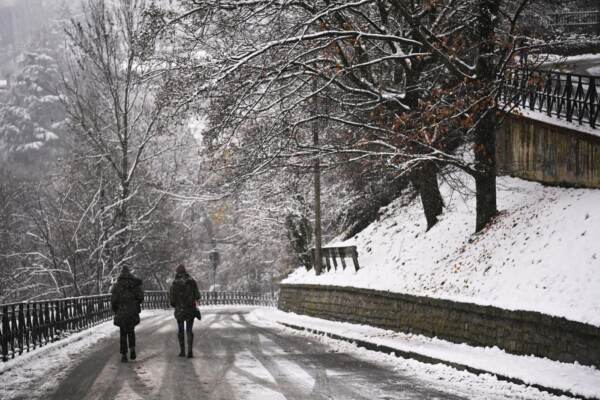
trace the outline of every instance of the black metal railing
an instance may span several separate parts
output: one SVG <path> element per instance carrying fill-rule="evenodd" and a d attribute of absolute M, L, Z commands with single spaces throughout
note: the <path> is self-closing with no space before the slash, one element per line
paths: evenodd
<path fill-rule="evenodd" d="M 43 301 L 0 305 L 0 356 L 4 362 L 64 337 L 71 333 L 77 332 L 109 320 L 113 317 L 109 294 Z M 232 305 L 277 306 L 277 296 L 273 294 L 242 292 L 205 292 L 201 292 L 200 306 L 213 305 Z M 146 291 L 142 309 L 166 309 L 170 308 L 167 291 Z"/>
<path fill-rule="evenodd" d="M 499 102 L 506 107 L 516 107 L 541 112 L 548 116 L 596 128 L 599 121 L 600 85 L 600 77 L 567 73 L 556 71 L 532 70 L 525 68 L 508 68 L 501 82 L 498 95 Z"/>
<path fill-rule="evenodd" d="M 600 34 L 600 11 L 596 10 L 583 10 L 585 11 L 566 12 L 550 14 L 551 24 L 556 28 L 566 33 Z"/>
<path fill-rule="evenodd" d="M 322 261 L 320 266 L 324 266 L 329 272 L 332 267 L 337 270 L 338 265 L 337 261 L 338 259 L 343 270 L 346 268 L 346 259 L 351 259 L 355 269 L 357 272 L 360 268 L 358 260 L 357 246 L 347 246 L 345 247 L 323 247 L 320 252 Z M 311 262 L 314 270 L 316 253 L 315 249 L 311 248 Z"/>
<path fill-rule="evenodd" d="M 0 305 L 0 338 L 1 356 L 3 361 L 42 346 L 58 339 L 70 332 L 76 332 L 110 319 L 112 315 L 109 295 L 91 296 L 56 300 Z"/>
<path fill-rule="evenodd" d="M 240 305 L 263 306 L 277 306 L 277 296 L 269 293 L 251 292 L 221 291 L 200 291 L 200 306 L 225 305 Z M 168 297 L 168 292 L 164 291 L 146 291 L 143 306 L 144 309 L 167 309 L 171 308 Z"/>

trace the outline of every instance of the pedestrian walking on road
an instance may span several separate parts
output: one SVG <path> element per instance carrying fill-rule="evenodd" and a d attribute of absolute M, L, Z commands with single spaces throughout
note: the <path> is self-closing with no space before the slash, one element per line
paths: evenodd
<path fill-rule="evenodd" d="M 193 358 L 193 332 L 192 332 L 194 320 L 197 314 L 196 303 L 200 297 L 196 281 L 187 273 L 184 265 L 179 265 L 176 269 L 176 273 L 175 278 L 170 288 L 169 297 L 171 306 L 175 308 L 174 315 L 178 325 L 178 337 L 180 349 L 179 357 L 183 357 L 186 355 L 185 348 L 185 335 L 187 335 L 187 358 Z"/>
<path fill-rule="evenodd" d="M 120 274 L 111 292 L 111 303 L 112 309 L 115 314 L 114 320 L 114 324 L 120 328 L 120 352 L 122 356 L 121 362 L 127 362 L 128 358 L 127 354 L 129 350 L 129 355 L 132 361 L 136 359 L 135 342 L 135 327 L 140 321 L 141 304 L 142 304 L 144 295 L 142 287 L 142 280 L 132 275 L 128 266 L 123 266 Z"/>

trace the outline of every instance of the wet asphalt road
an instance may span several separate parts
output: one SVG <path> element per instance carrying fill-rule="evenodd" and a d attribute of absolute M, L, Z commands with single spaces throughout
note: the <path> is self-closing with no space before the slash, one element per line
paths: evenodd
<path fill-rule="evenodd" d="M 165 399 L 184 400 L 192 399 L 229 400 L 306 400 L 354 400 L 447 399 L 454 400 L 471 398 L 447 393 L 444 388 L 412 376 L 407 376 L 376 361 L 371 361 L 342 352 L 307 337 L 290 333 L 284 330 L 257 326 L 248 321 L 248 309 L 233 309 L 205 313 L 203 321 L 195 326 L 195 359 L 177 358 L 176 324 L 169 312 L 146 318 L 137 329 L 138 360 L 124 364 L 119 361 L 117 335 L 99 345 L 91 352 L 80 357 L 52 396 L 53 400 Z"/>

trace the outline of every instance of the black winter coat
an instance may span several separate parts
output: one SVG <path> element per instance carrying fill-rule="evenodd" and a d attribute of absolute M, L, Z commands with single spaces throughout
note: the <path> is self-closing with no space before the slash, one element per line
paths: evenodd
<path fill-rule="evenodd" d="M 140 321 L 139 313 L 141 312 L 141 306 L 144 296 L 141 279 L 135 277 L 130 272 L 126 271 L 121 273 L 111 291 L 111 304 L 113 312 L 115 312 L 114 325 L 127 329 L 131 329 L 137 325 Z"/>
<path fill-rule="evenodd" d="M 176 319 L 180 321 L 194 319 L 195 311 L 194 302 L 200 299 L 200 297 L 196 281 L 185 272 L 181 273 L 177 273 L 175 279 L 170 287 L 169 296 L 171 306 L 176 308 L 174 314 Z"/>

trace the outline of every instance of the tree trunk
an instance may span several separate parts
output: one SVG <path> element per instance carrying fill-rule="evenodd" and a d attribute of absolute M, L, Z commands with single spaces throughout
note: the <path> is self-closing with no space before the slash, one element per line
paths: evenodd
<path fill-rule="evenodd" d="M 411 180 L 420 195 L 427 223 L 427 230 L 431 229 L 438 221 L 438 216 L 442 214 L 444 204 L 442 196 L 439 189 L 439 185 L 437 179 L 437 166 L 432 162 L 423 162 L 419 168 L 411 175 Z"/>
<path fill-rule="evenodd" d="M 496 190 L 496 169 L 495 146 L 495 132 L 496 124 L 494 112 L 489 112 L 484 118 L 475 135 L 475 158 L 479 173 L 475 175 L 476 191 L 476 233 L 484 228 L 487 224 L 497 213 Z"/>
<path fill-rule="evenodd" d="M 495 110 L 487 110 L 482 115 L 475 132 L 474 149 L 477 172 L 475 176 L 476 186 L 476 233 L 484 228 L 497 213 L 496 194 L 496 173 L 495 140 L 496 118 Z M 495 0 L 480 0 L 479 14 L 477 23 L 481 39 L 479 46 L 479 57 L 476 72 L 486 93 L 490 93 L 495 77 L 495 68 L 493 56 L 496 45 L 495 40 L 495 30 L 500 10 L 499 2 Z"/>
<path fill-rule="evenodd" d="M 117 231 L 120 231 L 116 238 L 116 257 L 113 264 L 117 264 L 124 260 L 128 253 L 129 242 L 128 235 L 128 226 L 129 222 L 128 209 L 128 198 L 130 194 L 129 183 L 122 179 L 120 186 L 121 193 L 120 198 L 121 203 L 117 208 L 117 214 L 116 216 L 117 220 L 116 227 Z"/>
<path fill-rule="evenodd" d="M 411 182 L 418 192 L 422 201 L 423 209 L 427 223 L 427 231 L 431 229 L 438 221 L 438 216 L 442 214 L 444 205 L 437 178 L 438 169 L 436 164 L 430 161 L 422 161 L 411 175 Z M 406 82 L 406 86 L 417 87 L 422 71 L 422 65 L 416 62 L 412 69 L 407 73 Z M 405 98 L 405 103 L 413 110 L 417 109 L 420 95 L 417 91 L 413 91 Z"/>

